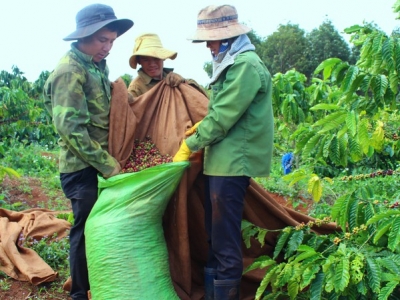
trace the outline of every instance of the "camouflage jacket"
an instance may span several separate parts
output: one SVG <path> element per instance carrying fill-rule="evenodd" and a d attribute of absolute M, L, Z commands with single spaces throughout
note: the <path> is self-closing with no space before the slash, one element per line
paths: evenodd
<path fill-rule="evenodd" d="M 104 59 L 97 65 L 92 61 L 92 57 L 79 51 L 73 42 L 70 50 L 63 56 L 56 67 L 47 80 L 44 89 L 45 108 L 50 112 L 56 130 L 60 137 L 58 142 L 60 146 L 59 171 L 63 173 L 70 173 L 92 166 L 104 175 L 110 175 L 118 162 L 108 153 L 108 143 L 109 115 L 111 95 L 111 84 L 108 78 L 108 68 Z"/>

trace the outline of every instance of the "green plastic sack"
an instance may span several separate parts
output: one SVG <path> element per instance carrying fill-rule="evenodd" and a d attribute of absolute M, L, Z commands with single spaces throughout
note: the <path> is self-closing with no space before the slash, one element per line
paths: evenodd
<path fill-rule="evenodd" d="M 177 187 L 185 169 L 190 162 L 165 163 L 139 172 L 122 174 L 106 179 L 99 177 L 99 197 L 87 220 L 85 229 L 86 249 L 91 294 L 93 300 L 119 299 L 123 300 L 146 299 L 179 299 L 174 289 L 170 275 L 167 249 L 162 226 L 162 217 L 169 200 Z"/>

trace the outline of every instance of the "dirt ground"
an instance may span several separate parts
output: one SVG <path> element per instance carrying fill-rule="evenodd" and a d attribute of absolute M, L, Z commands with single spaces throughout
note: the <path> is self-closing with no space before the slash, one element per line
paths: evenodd
<path fill-rule="evenodd" d="M 35 286 L 28 282 L 17 281 L 11 278 L 5 277 L 0 274 L 0 300 L 8 300 L 43 299 L 59 299 L 57 300 L 70 299 L 68 293 L 62 290 L 62 286 L 65 280 L 60 278 L 59 278 L 54 282 Z M 47 202 L 49 198 L 43 190 L 39 180 L 32 178 L 25 178 L 22 183 L 20 180 L 10 180 L 7 176 L 0 186 L 0 192 L 8 191 L 7 203 L 11 204 L 21 202 L 23 207 L 36 208 Z M 21 183 L 27 188 L 21 190 Z M 60 191 L 60 195 L 62 195 L 62 191 Z M 66 206 L 68 202 L 66 198 Z"/>
<path fill-rule="evenodd" d="M 18 281 L 8 278 L 6 278 L 0 274 L 0 300 L 14 300 L 37 299 L 56 299 L 60 300 L 69 299 L 68 292 L 62 290 L 62 286 L 65 280 L 59 278 L 54 282 L 38 286 L 35 286 L 27 282 Z M 25 192 L 18 188 L 22 183 L 18 180 L 11 180 L 6 177 L 0 186 L 0 192 L 7 190 L 9 195 L 7 202 L 12 203 L 20 202 L 25 206 L 30 208 L 41 207 L 42 204 L 47 202 L 49 198 L 43 190 L 39 180 L 32 178 L 27 178 L 23 185 L 29 185 L 29 189 Z M 312 204 L 312 200 L 302 199 L 302 204 L 296 206 L 295 210 L 307 214 Z M 289 207 L 293 208 L 292 203 L 285 198 L 277 194 L 271 194 L 272 197 L 283 206 Z M 65 203 L 68 203 L 67 198 Z"/>

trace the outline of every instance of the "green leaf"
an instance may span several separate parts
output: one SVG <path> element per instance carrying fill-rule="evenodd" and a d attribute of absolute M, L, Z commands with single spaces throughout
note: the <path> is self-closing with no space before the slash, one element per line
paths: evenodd
<path fill-rule="evenodd" d="M 350 137 L 349 140 L 349 150 L 351 158 L 353 162 L 356 162 L 362 159 L 363 154 L 361 146 L 356 140 Z"/>
<path fill-rule="evenodd" d="M 390 233 L 389 232 L 388 248 L 393 251 L 398 247 L 400 240 L 400 216 L 399 218 L 398 216 L 393 219 L 393 224 Z"/>
<path fill-rule="evenodd" d="M 316 278 L 316 274 L 320 271 L 320 266 L 318 263 L 314 263 L 310 265 L 303 271 L 302 278 L 302 280 L 300 284 L 300 288 L 303 289 L 311 284 L 312 281 Z"/>
<path fill-rule="evenodd" d="M 399 280 L 397 281 L 392 281 L 387 283 L 380 291 L 378 296 L 378 300 L 384 300 L 389 299 L 389 298 L 394 290 L 399 284 Z"/>
<path fill-rule="evenodd" d="M 322 271 L 318 273 L 315 278 L 312 282 L 310 288 L 310 300 L 321 300 L 322 298 L 323 287 L 324 283 L 325 275 Z"/>
<path fill-rule="evenodd" d="M 244 273 L 257 269 L 263 269 L 270 266 L 276 265 L 276 261 L 272 259 L 269 256 L 264 255 L 257 257 L 244 271 Z"/>
<path fill-rule="evenodd" d="M 358 125 L 358 130 L 357 140 L 358 142 L 361 146 L 364 154 L 367 154 L 369 150 L 370 142 L 368 132 L 369 123 L 367 119 L 363 119 Z"/>
<path fill-rule="evenodd" d="M 374 259 L 370 258 L 367 257 L 367 277 L 369 286 L 375 294 L 380 292 L 380 290 L 381 272 L 378 265 L 377 264 Z"/>
<path fill-rule="evenodd" d="M 353 137 L 356 135 L 357 129 L 356 112 L 355 114 L 354 110 L 352 110 L 348 112 L 346 118 L 346 123 L 348 130 L 348 131 L 351 135 Z"/>
<path fill-rule="evenodd" d="M 359 25 L 354 25 L 349 27 L 348 27 L 344 29 L 344 32 L 348 34 L 352 34 L 353 33 L 358 32 L 362 29 L 365 28 Z"/>
<path fill-rule="evenodd" d="M 317 134 L 315 134 L 315 135 L 311 137 L 303 148 L 302 153 L 302 158 L 305 159 L 309 157 L 312 153 L 313 150 L 315 150 L 316 146 L 321 139 L 322 139 L 321 135 Z"/>
<path fill-rule="evenodd" d="M 335 112 L 328 115 L 326 117 L 319 120 L 313 124 L 313 127 L 322 126 L 324 127 L 318 131 L 320 132 L 318 133 L 323 133 L 333 129 L 336 129 L 342 126 L 346 119 L 347 113 L 346 111 L 338 111 L 340 112 Z"/>
<path fill-rule="evenodd" d="M 376 75 L 371 82 L 371 87 L 374 93 L 374 98 L 377 103 L 381 102 L 380 101 L 384 96 L 389 83 L 388 80 L 385 75 Z"/>
<path fill-rule="evenodd" d="M 329 58 L 320 63 L 317 67 L 314 72 L 314 74 L 317 74 L 324 70 L 324 79 L 330 78 L 329 77 L 330 75 L 334 66 L 339 63 L 343 61 L 342 60 L 338 58 Z"/>
<path fill-rule="evenodd" d="M 320 199 L 322 195 L 322 191 L 323 191 L 321 179 L 316 174 L 312 174 L 312 176 L 309 180 L 308 182 L 308 186 L 307 191 L 311 194 L 313 199 L 315 202 L 319 202 Z"/>
<path fill-rule="evenodd" d="M 285 254 L 285 258 L 287 259 L 288 257 L 292 256 L 294 252 L 296 252 L 298 248 L 301 244 L 303 241 L 304 236 L 304 232 L 301 230 L 297 230 L 293 232 L 293 233 L 290 237 L 288 243 L 288 248 L 286 253 Z"/>
<path fill-rule="evenodd" d="M 349 259 L 347 256 L 343 256 L 341 260 L 337 263 L 336 267 L 335 290 L 343 292 L 347 287 L 349 283 L 350 279 L 350 271 L 349 273 L 350 265 Z"/>
<path fill-rule="evenodd" d="M 331 212 L 331 214 L 332 220 L 338 222 L 341 217 L 342 213 L 345 208 L 346 207 L 349 196 L 348 194 L 345 194 L 336 199 L 336 200 L 332 207 Z"/>
<path fill-rule="evenodd" d="M 356 227 L 358 227 L 358 214 L 359 200 L 355 198 L 353 200 L 349 202 L 349 212 L 348 217 L 349 231 L 351 231 Z"/>
<path fill-rule="evenodd" d="M 267 287 L 276 276 L 276 272 L 279 272 L 280 270 L 280 266 L 278 265 L 276 265 L 268 269 L 259 286 L 257 289 L 256 293 L 255 298 L 257 300 L 261 299 Z"/>
<path fill-rule="evenodd" d="M 276 244 L 273 255 L 273 259 L 276 259 L 282 250 L 288 239 L 290 235 L 291 231 L 284 231 L 287 229 L 285 227 L 285 230 L 280 234 L 276 243 Z M 290 230 L 290 226 L 289 229 Z"/>
<path fill-rule="evenodd" d="M 291 280 L 288 284 L 288 293 L 290 297 L 290 299 L 296 299 L 297 294 L 298 296 L 299 289 L 299 285 L 295 280 Z"/>
<path fill-rule="evenodd" d="M 387 38 L 384 42 L 382 48 L 382 55 L 383 59 L 386 64 L 389 71 L 390 72 L 394 71 L 395 69 L 395 65 L 393 60 L 394 46 L 393 39 L 391 38 Z"/>
<path fill-rule="evenodd" d="M 350 89 L 354 80 L 356 79 L 359 73 L 359 68 L 356 66 L 350 66 L 342 83 L 342 87 L 341 88 L 343 92 L 348 92 Z"/>
<path fill-rule="evenodd" d="M 371 224 L 376 223 L 381 220 L 388 218 L 390 218 L 393 216 L 400 216 L 400 211 L 394 210 L 387 210 L 380 213 L 375 214 L 367 221 L 366 225 L 370 225 Z"/>
<path fill-rule="evenodd" d="M 377 231 L 375 234 L 372 242 L 376 244 L 382 236 L 388 232 L 392 225 L 392 220 L 390 219 L 383 221 L 383 224 L 380 224 L 378 228 L 377 227 Z"/>
<path fill-rule="evenodd" d="M 394 275 L 397 279 L 400 272 L 400 267 L 399 263 L 396 263 L 396 256 L 398 257 L 398 255 L 389 255 L 391 256 L 385 257 L 381 257 L 379 260 L 379 264 L 388 270 L 393 274 L 390 275 Z"/>
<path fill-rule="evenodd" d="M 294 263 L 298 263 L 308 258 L 310 258 L 315 256 L 319 257 L 319 253 L 318 253 L 311 247 L 305 246 L 308 247 L 309 249 L 309 250 L 305 252 L 300 253 L 302 254 L 297 255 L 293 262 Z M 306 245 L 301 245 L 300 247 L 304 246 Z M 300 251 L 299 249 L 297 250 Z"/>
<path fill-rule="evenodd" d="M 310 110 L 314 111 L 319 110 L 336 110 L 341 109 L 341 107 L 335 104 L 320 103 L 310 108 Z"/>

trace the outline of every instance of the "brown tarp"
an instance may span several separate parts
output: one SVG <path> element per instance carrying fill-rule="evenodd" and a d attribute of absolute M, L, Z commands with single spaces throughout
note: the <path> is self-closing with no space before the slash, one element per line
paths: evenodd
<path fill-rule="evenodd" d="M 4 209 L 0 209 L 0 271 L 17 280 L 22 281 L 28 281 L 33 284 L 36 285 L 46 282 L 54 281 L 58 274 L 33 250 L 23 246 L 24 239 L 30 238 L 40 240 L 44 237 L 51 237 L 56 233 L 58 238 L 63 238 L 69 233 L 70 223 L 56 217 L 59 212 L 36 208 L 18 212 Z"/>
<path fill-rule="evenodd" d="M 162 81 L 150 91 L 137 98 L 132 103 L 128 103 L 127 89 L 123 81 L 119 78 L 113 85 L 110 118 L 109 152 L 118 159 L 123 167 L 131 152 L 135 139 L 141 140 L 149 135 L 162 154 L 168 154 L 173 155 L 178 151 L 180 143 L 184 137 L 184 132 L 206 115 L 208 100 L 206 96 L 188 84 L 181 84 L 177 87 L 171 88 Z M 204 296 L 203 287 L 203 268 L 206 261 L 207 245 L 204 224 L 202 158 L 202 152 L 193 154 L 190 159 L 191 165 L 186 171 L 164 214 L 163 225 L 168 250 L 171 275 L 176 291 L 181 299 L 200 299 Z M 284 207 L 276 202 L 265 189 L 252 179 L 245 198 L 244 214 L 243 218 L 260 227 L 271 230 L 283 228 L 287 226 L 295 226 L 302 222 L 306 223 L 313 218 Z M 249 250 L 243 244 L 243 259 L 245 268 L 259 255 L 272 255 L 275 244 L 277 233 L 269 232 L 266 236 L 266 243 L 262 249 L 258 242 L 253 241 Z M 253 299 L 257 288 L 263 277 L 263 271 L 256 270 L 243 275 L 241 289 L 241 299 Z M 335 224 L 329 224 L 315 229 L 318 233 L 331 233 L 335 228 Z"/>

